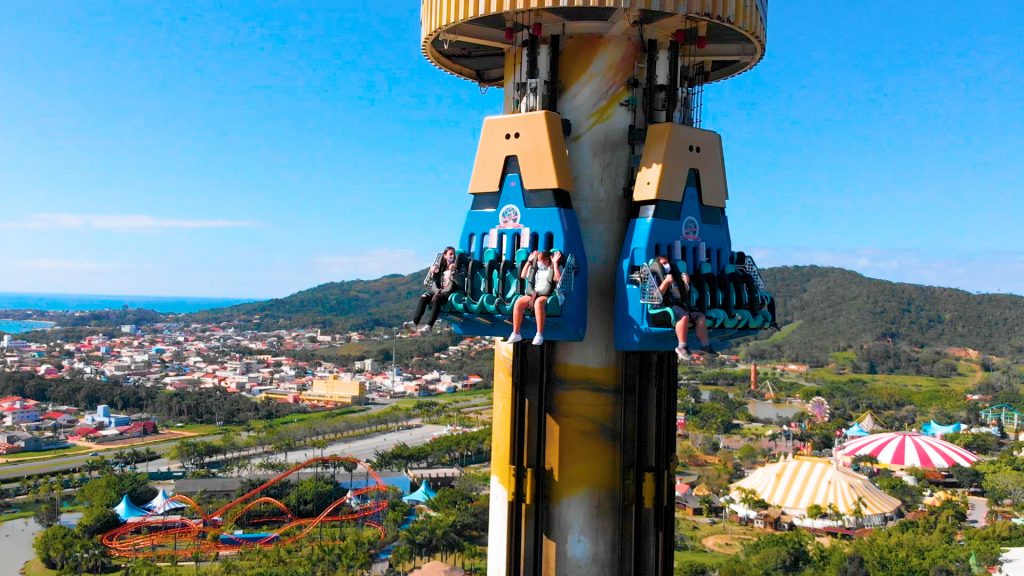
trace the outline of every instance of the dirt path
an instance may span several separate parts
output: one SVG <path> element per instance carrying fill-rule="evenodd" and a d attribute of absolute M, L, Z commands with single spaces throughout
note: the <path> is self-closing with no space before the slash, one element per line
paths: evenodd
<path fill-rule="evenodd" d="M 705 537 L 700 541 L 704 546 L 711 551 L 732 555 L 740 552 L 744 542 L 754 540 L 752 536 L 740 535 L 717 534 Z"/>

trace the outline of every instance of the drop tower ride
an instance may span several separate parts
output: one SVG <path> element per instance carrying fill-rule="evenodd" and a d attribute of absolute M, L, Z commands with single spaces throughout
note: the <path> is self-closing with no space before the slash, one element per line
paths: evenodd
<path fill-rule="evenodd" d="M 469 268 L 465 296 L 453 297 L 445 312 L 457 332 L 468 335 L 507 336 L 512 305 L 524 289 L 518 273 L 531 250 L 562 252 L 563 278 L 547 306 L 546 344 L 531 346 L 533 323 L 528 317 L 520 344 L 495 343 L 493 433 L 488 554 L 488 575 L 668 575 L 673 573 L 674 494 L 677 366 L 673 325 L 679 319 L 654 287 L 664 273 L 653 257 L 663 254 L 691 278 L 691 305 L 705 314 L 715 340 L 774 324 L 774 307 L 752 259 L 732 249 L 724 207 L 728 196 L 720 136 L 701 127 L 702 86 L 749 71 L 765 56 L 767 0 L 421 0 L 422 53 L 437 67 L 486 87 L 504 88 L 503 115 L 485 119 L 470 185 L 472 202 L 457 249 Z"/>

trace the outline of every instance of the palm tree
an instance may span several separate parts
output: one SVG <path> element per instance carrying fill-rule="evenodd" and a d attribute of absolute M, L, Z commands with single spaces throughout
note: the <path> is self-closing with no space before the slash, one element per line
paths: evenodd
<path fill-rule="evenodd" d="M 394 563 L 400 574 L 405 574 L 406 570 L 404 569 L 405 565 L 413 562 L 414 556 L 412 549 L 408 546 L 404 544 L 399 544 L 394 547 L 391 557 L 391 561 Z"/>
<path fill-rule="evenodd" d="M 151 448 L 147 447 L 143 450 L 143 456 L 145 460 L 146 466 L 146 472 L 149 473 L 149 465 L 150 461 L 157 459 L 159 455 L 156 451 Z"/>

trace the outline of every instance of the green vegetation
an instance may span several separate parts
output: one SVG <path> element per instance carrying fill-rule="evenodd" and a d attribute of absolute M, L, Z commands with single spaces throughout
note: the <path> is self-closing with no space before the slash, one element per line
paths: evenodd
<path fill-rule="evenodd" d="M 252 329 L 263 330 L 318 328 L 338 332 L 370 330 L 374 328 L 396 326 L 409 319 L 414 309 L 415 300 L 423 290 L 422 282 L 426 269 L 409 275 L 389 275 L 373 280 L 359 280 L 328 283 L 296 293 L 284 298 L 200 312 L 190 316 L 192 321 L 206 323 L 246 321 Z"/>
<path fill-rule="evenodd" d="M 975 295 L 961 290 L 896 283 L 868 278 L 848 270 L 810 266 L 767 268 L 762 274 L 778 301 L 780 324 L 800 323 L 792 331 L 750 344 L 746 352 L 754 359 L 786 359 L 818 365 L 826 365 L 832 352 L 855 351 L 861 372 L 884 371 L 919 373 L 913 370 L 933 371 L 932 365 L 912 361 L 915 354 L 910 348 L 940 348 L 962 346 L 1001 356 L 1021 356 L 1024 352 L 1024 332 L 1018 328 L 1024 324 L 1024 298 L 1011 295 Z M 950 370 L 947 363 L 933 369 L 939 371 Z M 860 347 L 871 344 L 871 351 L 862 351 Z"/>
<path fill-rule="evenodd" d="M 200 388 L 175 392 L 140 386 L 124 386 L 119 382 L 107 382 L 89 379 L 69 378 L 56 381 L 48 380 L 31 373 L 0 372 L 0 396 L 16 395 L 42 402 L 50 402 L 90 409 L 100 404 L 108 404 L 112 410 L 132 413 L 143 412 L 156 416 L 161 422 L 176 422 L 181 421 L 211 425 L 220 422 L 227 424 L 243 424 L 255 420 L 271 419 L 307 409 L 301 406 L 272 402 L 261 402 L 239 394 L 231 394 L 220 388 L 210 389 Z"/>

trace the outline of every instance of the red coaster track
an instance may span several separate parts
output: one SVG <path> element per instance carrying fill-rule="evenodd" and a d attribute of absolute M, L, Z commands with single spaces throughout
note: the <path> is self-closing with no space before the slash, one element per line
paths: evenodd
<path fill-rule="evenodd" d="M 153 512 L 103 534 L 101 541 L 113 555 L 125 557 L 191 556 L 196 553 L 205 554 L 236 551 L 242 548 L 267 548 L 292 543 L 306 536 L 322 523 L 351 522 L 359 521 L 378 530 L 382 539 L 387 535 L 382 525 L 377 520 L 387 507 L 387 487 L 376 472 L 359 460 L 347 457 L 330 456 L 310 459 L 272 478 L 256 488 L 212 512 L 206 513 L 201 506 L 190 498 L 180 495 L 172 496 L 169 501 L 181 503 L 195 514 L 195 518 L 167 517 Z M 302 470 L 318 465 L 342 462 L 352 463 L 364 468 L 373 480 L 364 487 L 350 490 L 345 496 L 332 502 L 315 518 L 299 518 L 285 505 L 276 499 L 260 495 L 263 491 Z M 275 531 L 260 533 L 266 536 L 256 539 L 237 536 L 224 530 L 251 510 L 264 504 L 277 509 L 283 515 L 257 520 L 261 522 L 278 522 L 283 523 Z"/>

